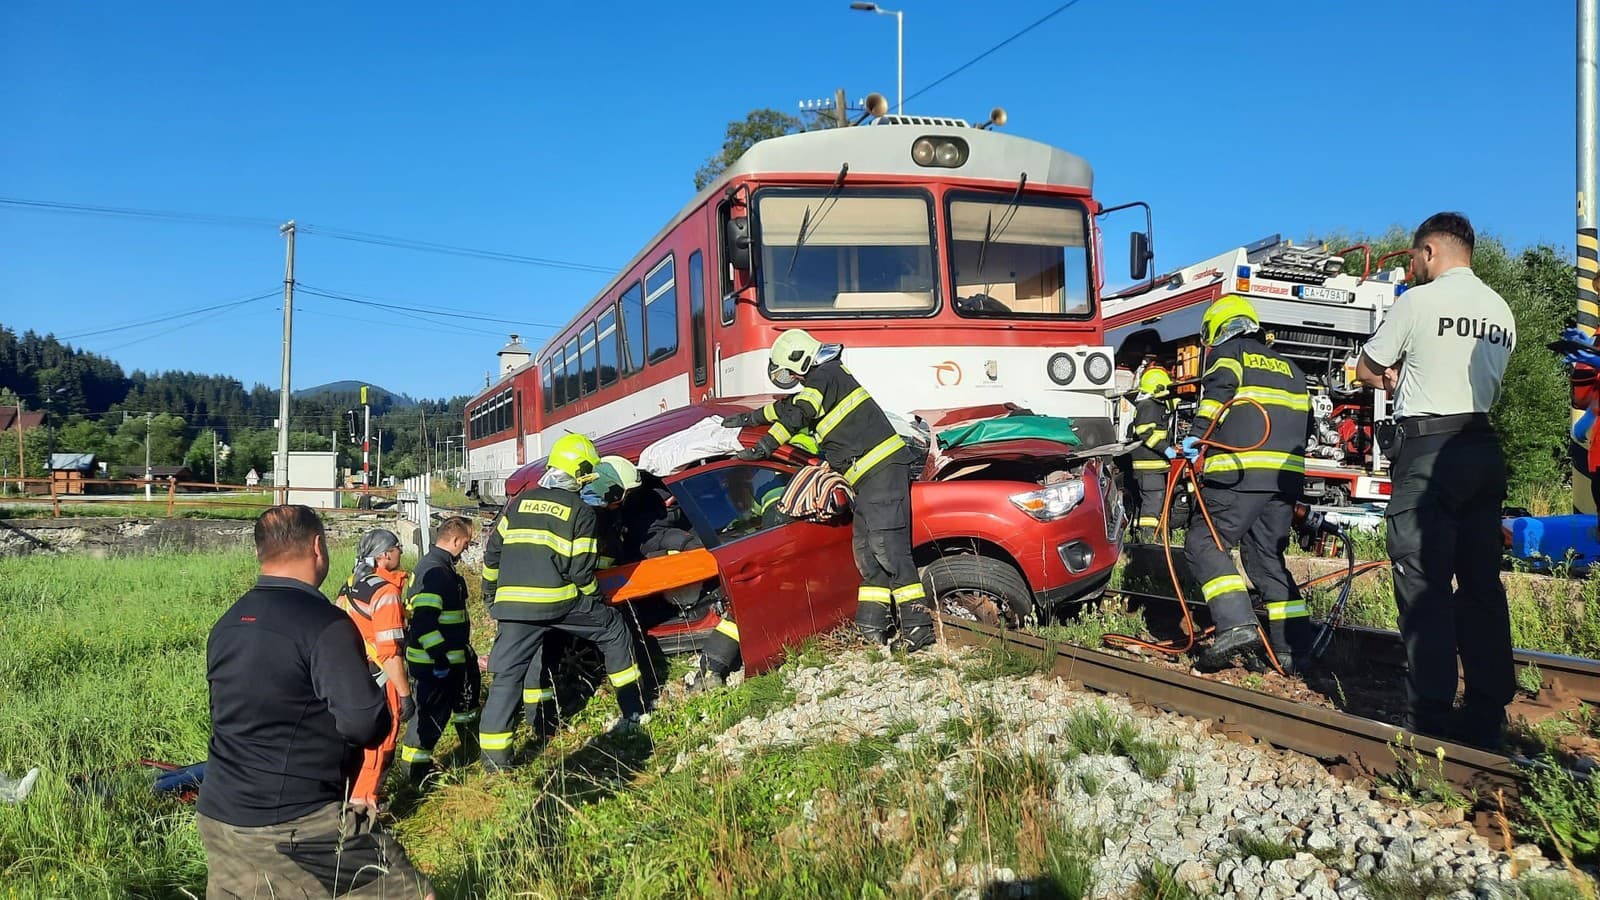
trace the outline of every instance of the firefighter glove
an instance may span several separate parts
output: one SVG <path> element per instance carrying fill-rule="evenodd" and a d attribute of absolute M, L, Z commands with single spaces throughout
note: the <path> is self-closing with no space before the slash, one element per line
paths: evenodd
<path fill-rule="evenodd" d="M 1571 364 L 1588 366 L 1594 368 L 1600 368 L 1600 349 L 1593 349 L 1593 339 L 1579 329 L 1569 328 L 1562 332 L 1562 340 L 1592 348 L 1588 350 L 1573 350 L 1564 354 L 1564 359 Z"/>
<path fill-rule="evenodd" d="M 759 443 L 756 446 L 742 449 L 735 454 L 737 459 L 747 461 L 764 460 L 769 456 Z"/>
<path fill-rule="evenodd" d="M 431 671 L 432 676 L 436 679 L 445 679 L 449 674 L 450 669 L 446 666 L 435 666 Z"/>
<path fill-rule="evenodd" d="M 412 696 L 408 695 L 400 698 L 399 718 L 401 723 L 409 722 L 415 716 L 416 710 L 416 705 Z"/>
<path fill-rule="evenodd" d="M 739 428 L 757 424 L 756 414 L 753 412 L 746 412 L 722 417 L 721 424 L 723 427 L 734 428 Z"/>
<path fill-rule="evenodd" d="M 1193 461 L 1198 459 L 1200 453 L 1199 438 L 1193 435 L 1183 438 L 1182 445 L 1182 453 L 1188 460 Z"/>

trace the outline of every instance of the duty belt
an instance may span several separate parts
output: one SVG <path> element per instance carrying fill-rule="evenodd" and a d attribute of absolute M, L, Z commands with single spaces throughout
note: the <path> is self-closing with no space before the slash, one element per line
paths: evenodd
<path fill-rule="evenodd" d="M 1399 421 L 1398 425 L 1404 435 L 1409 438 L 1454 434 L 1468 432 L 1493 431 L 1492 426 L 1487 413 L 1465 413 L 1449 415 L 1409 417 Z"/>

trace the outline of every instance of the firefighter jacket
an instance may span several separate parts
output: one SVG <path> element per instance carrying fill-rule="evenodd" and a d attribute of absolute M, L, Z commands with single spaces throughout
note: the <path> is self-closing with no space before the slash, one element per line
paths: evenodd
<path fill-rule="evenodd" d="M 648 473 L 641 473 L 642 484 L 625 497 L 618 511 L 621 527 L 621 562 L 631 563 L 646 558 L 703 546 L 680 506 L 672 502 L 672 494 L 658 478 Z"/>
<path fill-rule="evenodd" d="M 765 421 L 773 423 L 768 435 L 762 438 L 762 448 L 770 452 L 803 430 L 810 430 L 818 443 L 822 457 L 853 486 L 875 468 L 890 460 L 907 461 L 906 443 L 896 432 L 877 403 L 837 359 L 816 366 L 803 376 L 803 388 L 795 394 L 784 396 L 763 407 L 759 412 Z"/>
<path fill-rule="evenodd" d="M 533 486 L 518 494 L 506 507 L 487 541 L 483 567 L 484 602 L 495 620 L 542 622 L 561 619 L 575 606 L 580 596 L 597 596 L 595 573 L 598 557 L 596 512 L 584 502 L 577 492 Z"/>
<path fill-rule="evenodd" d="M 1202 394 L 1189 434 L 1204 438 L 1213 421 L 1217 422 L 1208 439 L 1214 444 L 1251 449 L 1231 452 L 1217 447 L 1206 447 L 1202 466 L 1203 480 L 1208 485 L 1253 492 L 1277 491 L 1299 495 L 1304 483 L 1306 437 L 1310 419 L 1310 404 L 1305 377 L 1296 365 L 1251 335 L 1241 335 L 1211 349 L 1201 381 Z"/>
<path fill-rule="evenodd" d="M 406 637 L 406 660 L 411 664 L 439 668 L 466 663 L 470 654 L 470 627 L 467 611 L 467 592 L 465 580 L 455 569 L 453 556 L 435 545 L 419 561 L 410 579 L 406 599 L 410 617 Z"/>
<path fill-rule="evenodd" d="M 406 572 L 378 570 L 358 581 L 351 575 L 337 594 L 335 603 L 348 614 L 360 632 L 369 662 L 376 666 L 399 655 L 405 636 L 404 608 L 401 602 L 401 588 L 406 577 Z"/>
<path fill-rule="evenodd" d="M 1172 446 L 1170 433 L 1171 409 L 1167 402 L 1147 396 L 1136 400 L 1133 436 L 1140 444 L 1132 451 L 1133 467 L 1136 473 L 1153 472 L 1166 473 L 1170 467 L 1164 452 Z"/>

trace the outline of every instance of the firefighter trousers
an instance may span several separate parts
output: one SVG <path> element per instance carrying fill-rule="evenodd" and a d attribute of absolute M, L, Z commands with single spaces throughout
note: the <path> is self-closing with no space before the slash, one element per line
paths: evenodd
<path fill-rule="evenodd" d="M 443 677 L 436 677 L 433 666 L 410 665 L 416 711 L 399 746 L 398 755 L 400 762 L 408 767 L 408 774 L 413 782 L 420 781 L 432 768 L 434 750 L 446 727 L 453 726 L 465 755 L 476 756 L 478 752 L 478 726 L 481 695 L 481 677 L 476 658 L 470 652 L 466 662 L 448 666 Z"/>
<path fill-rule="evenodd" d="M 361 769 L 352 787 L 350 798 L 351 802 L 362 803 L 372 809 L 377 809 L 382 781 L 393 758 L 400 727 L 400 701 L 396 686 L 391 682 L 384 685 L 386 702 L 391 715 L 390 728 L 379 747 L 364 749 Z"/>
<path fill-rule="evenodd" d="M 608 678 L 616 693 L 623 716 L 636 717 L 644 712 L 639 683 L 640 673 L 634 657 L 632 636 L 618 611 L 584 595 L 563 617 L 547 621 L 501 620 L 490 656 L 490 672 L 493 677 L 480 719 L 479 743 L 485 763 L 501 769 L 511 764 L 511 743 L 518 711 L 524 711 L 529 723 L 537 726 L 542 704 L 554 700 L 554 689 L 541 686 L 544 638 L 552 629 L 597 644 L 603 656 Z"/>
<path fill-rule="evenodd" d="M 1499 573 L 1502 551 L 1501 512 L 1506 492 L 1506 468 L 1497 436 L 1490 430 L 1403 438 L 1393 457 L 1391 498 L 1384 514 L 1400 628 L 1408 659 L 1407 692 L 1412 729 L 1436 735 L 1447 735 L 1457 686 L 1457 655 L 1465 688 L 1457 735 L 1484 743 L 1496 740 L 1515 687 L 1512 643 L 1506 594 Z"/>
<path fill-rule="evenodd" d="M 933 641 L 933 622 L 925 600 L 926 595 L 912 555 L 909 467 L 901 460 L 882 463 L 856 484 L 853 511 L 853 553 L 861 577 L 855 621 L 858 631 L 868 639 L 880 643 L 886 640 L 897 615 L 900 635 L 918 647 Z"/>
<path fill-rule="evenodd" d="M 1158 528 L 1166 499 L 1166 489 L 1169 464 L 1163 460 L 1160 469 L 1139 469 L 1137 465 L 1150 461 L 1135 459 L 1135 475 L 1138 492 L 1138 509 L 1134 524 L 1139 529 L 1154 529 Z"/>
<path fill-rule="evenodd" d="M 1198 509 L 1192 514 L 1185 540 L 1185 558 L 1192 574 L 1199 583 L 1218 632 L 1245 625 L 1257 626 L 1245 579 L 1241 577 L 1230 554 L 1236 546 L 1240 549 L 1244 570 L 1265 601 L 1269 621 L 1268 638 L 1279 664 L 1287 667 L 1297 655 L 1308 653 L 1314 636 L 1309 613 L 1285 561 L 1299 490 L 1275 492 L 1244 492 L 1208 485 L 1201 487 L 1201 499 L 1216 533 L 1215 539 Z"/>
<path fill-rule="evenodd" d="M 741 666 L 739 631 L 730 608 L 719 613 L 719 621 L 713 632 L 706 640 L 701 650 L 705 670 L 725 677 Z"/>

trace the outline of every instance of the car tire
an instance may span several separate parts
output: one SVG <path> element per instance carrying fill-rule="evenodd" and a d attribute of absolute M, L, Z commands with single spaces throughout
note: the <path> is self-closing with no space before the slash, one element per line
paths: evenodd
<path fill-rule="evenodd" d="M 1033 622 L 1036 614 L 1032 593 L 1023 578 L 1013 567 L 1002 561 L 973 554 L 963 554 L 938 558 L 922 570 L 922 579 L 931 602 L 943 615 L 993 626 L 1017 627 Z"/>

